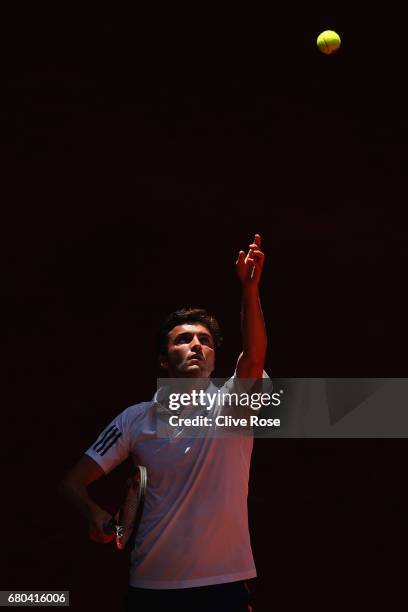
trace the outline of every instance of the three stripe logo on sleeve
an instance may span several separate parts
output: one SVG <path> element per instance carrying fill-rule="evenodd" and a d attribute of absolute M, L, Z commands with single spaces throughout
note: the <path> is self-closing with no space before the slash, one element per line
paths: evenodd
<path fill-rule="evenodd" d="M 92 447 L 99 455 L 103 456 L 115 443 L 122 434 L 116 426 L 112 426 L 101 435 L 100 440 L 99 438 L 93 447 Z"/>

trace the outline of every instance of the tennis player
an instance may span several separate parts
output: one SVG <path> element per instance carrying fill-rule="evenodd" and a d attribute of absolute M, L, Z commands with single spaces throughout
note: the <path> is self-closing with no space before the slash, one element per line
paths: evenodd
<path fill-rule="evenodd" d="M 256 576 L 248 527 L 247 500 L 250 463 L 253 444 L 253 436 L 216 437 L 211 436 L 186 437 L 178 427 L 172 435 L 164 436 L 157 432 L 157 411 L 163 404 L 158 391 L 152 400 L 129 406 L 110 423 L 62 482 L 62 491 L 79 509 L 89 524 L 91 538 L 102 543 L 110 542 L 114 536 L 105 529 L 112 516 L 96 504 L 88 493 L 88 486 L 131 456 L 135 465 L 144 465 L 147 470 L 147 485 L 142 514 L 132 549 L 126 610 L 185 610 L 199 612 L 238 612 L 250 610 L 247 581 Z M 159 363 L 170 378 L 195 380 L 211 384 L 210 377 L 214 369 L 216 351 L 222 340 L 218 322 L 203 309 L 185 308 L 169 315 L 158 335 Z M 258 379 L 265 377 L 264 364 L 267 345 L 266 332 L 259 294 L 259 287 L 264 261 L 260 235 L 256 234 L 247 252 L 240 251 L 235 267 L 242 287 L 242 309 L 241 313 L 242 351 L 238 358 L 234 375 L 227 383 L 230 390 L 243 379 Z"/>

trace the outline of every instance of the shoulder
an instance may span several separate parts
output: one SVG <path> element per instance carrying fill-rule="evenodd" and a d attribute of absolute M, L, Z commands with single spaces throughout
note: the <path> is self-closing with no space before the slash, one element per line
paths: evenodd
<path fill-rule="evenodd" d="M 129 406 L 118 415 L 117 419 L 125 429 L 131 427 L 136 424 L 143 419 L 154 403 L 151 401 L 145 401 L 147 402 L 142 402 Z"/>

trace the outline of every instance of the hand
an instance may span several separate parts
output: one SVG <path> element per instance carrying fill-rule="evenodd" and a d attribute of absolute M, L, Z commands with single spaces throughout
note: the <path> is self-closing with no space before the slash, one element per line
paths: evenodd
<path fill-rule="evenodd" d="M 257 288 L 261 277 L 264 260 L 264 253 L 260 250 L 261 244 L 261 237 L 259 234 L 255 234 L 253 243 L 249 245 L 249 250 L 246 256 L 244 251 L 240 251 L 236 264 L 237 274 L 242 284 L 243 288 Z"/>
<path fill-rule="evenodd" d="M 89 535 L 92 540 L 99 543 L 105 544 L 110 542 L 115 538 L 114 532 L 107 532 L 107 527 L 113 517 L 110 514 L 100 509 L 93 511 L 90 518 L 89 531 Z"/>

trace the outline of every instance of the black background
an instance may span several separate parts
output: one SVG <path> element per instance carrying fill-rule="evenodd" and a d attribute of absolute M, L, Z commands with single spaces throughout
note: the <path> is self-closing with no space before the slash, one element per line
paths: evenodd
<path fill-rule="evenodd" d="M 267 371 L 273 376 L 393 377 L 406 375 L 406 157 L 407 129 L 406 55 L 402 16 L 391 6 L 347 9 L 341 4 L 330 7 L 225 9 L 208 6 L 127 11 L 120 9 L 26 8 L 3 15 L 1 42 L 1 148 L 2 188 L 1 244 L 4 366 L 3 451 L 3 547 L 2 589 L 70 589 L 73 610 L 115 610 L 126 588 L 127 559 L 112 549 L 87 542 L 86 525 L 56 494 L 57 483 L 113 416 L 131 404 L 151 397 L 156 382 L 155 332 L 163 317 L 180 306 L 198 305 L 214 312 L 223 328 L 226 344 L 217 359 L 217 376 L 231 374 L 240 348 L 239 321 L 240 295 L 233 265 L 237 255 L 259 231 L 267 258 L 261 287 L 269 340 Z M 397 559 L 406 546 L 405 440 L 258 440 L 255 445 L 249 503 L 252 540 L 259 577 L 252 585 L 255 610 L 288 609 L 303 603 L 324 609 L 338 602 L 349 606 L 398 600 L 403 568 Z M 126 474 L 125 465 L 94 487 L 94 494 L 108 509 Z M 337 30 L 343 38 L 340 53 L 329 57 L 318 52 L 315 39 L 324 28 Z"/>

